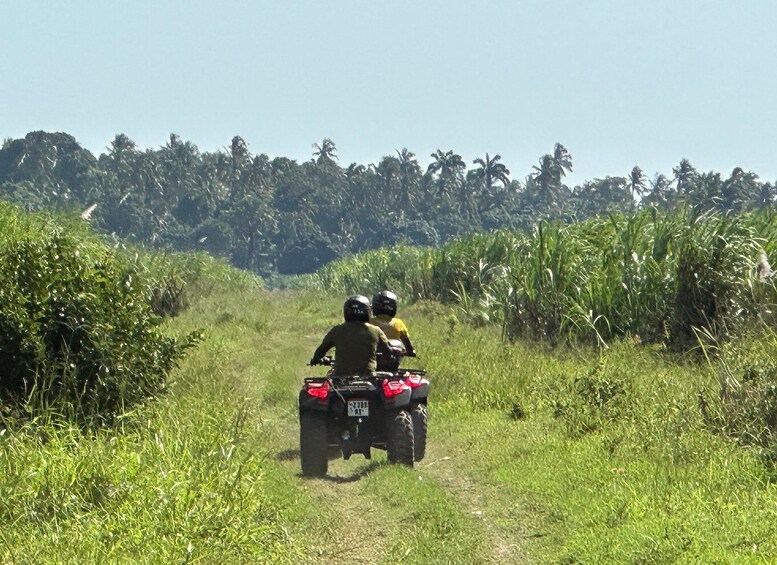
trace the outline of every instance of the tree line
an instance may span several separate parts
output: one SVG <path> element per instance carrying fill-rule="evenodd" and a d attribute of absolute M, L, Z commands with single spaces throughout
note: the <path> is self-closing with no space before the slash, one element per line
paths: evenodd
<path fill-rule="evenodd" d="M 637 166 L 623 176 L 606 176 L 569 188 L 564 179 L 573 166 L 571 153 L 559 142 L 523 179 L 512 178 L 500 155 L 488 153 L 468 161 L 452 150 L 436 150 L 426 166 L 407 147 L 381 158 L 377 164 L 340 164 L 335 143 L 327 138 L 311 146 L 311 159 L 304 162 L 250 151 L 245 140 L 236 135 L 222 151 L 200 152 L 196 145 L 174 134 L 158 149 L 141 149 L 124 134 L 116 135 L 105 152 L 96 157 L 68 134 L 34 131 L 22 138 L 5 140 L 0 151 L 0 197 L 28 209 L 77 209 L 101 231 L 157 248 L 206 251 L 229 259 L 234 265 L 264 275 L 311 272 L 323 264 L 355 252 L 400 243 L 437 246 L 459 235 L 501 228 L 525 229 L 544 218 L 569 222 L 613 211 L 631 211 L 644 206 L 666 209 L 681 205 L 698 209 L 739 210 L 770 207 L 775 198 L 775 185 L 760 181 L 757 175 L 736 167 L 727 178 L 716 172 L 699 172 L 685 158 L 667 175 L 648 176 Z"/>

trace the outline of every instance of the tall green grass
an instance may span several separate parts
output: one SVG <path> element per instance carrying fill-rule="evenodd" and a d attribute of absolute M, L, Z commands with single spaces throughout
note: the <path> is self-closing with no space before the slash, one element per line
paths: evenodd
<path fill-rule="evenodd" d="M 502 343 L 497 328 L 475 328 L 451 319 L 445 307 L 420 304 L 408 310 L 405 317 L 434 383 L 430 406 L 430 445 L 449 453 L 458 466 L 469 469 L 475 482 L 495 487 L 499 500 L 491 511 L 503 517 L 530 556 L 528 563 L 768 563 L 777 557 L 777 540 L 773 527 L 777 498 L 774 489 L 773 443 L 768 442 L 775 417 L 774 385 L 777 338 L 770 332 L 756 341 L 748 336 L 714 346 L 720 348 L 708 363 L 699 363 L 627 340 L 619 340 L 597 353 L 587 348 L 543 348 L 542 344 Z"/>
<path fill-rule="evenodd" d="M 765 213 L 731 217 L 715 213 L 698 214 L 690 210 L 663 213 L 653 209 L 629 215 L 614 214 L 569 225 L 540 222 L 532 232 L 497 232 L 460 238 L 439 249 L 392 248 L 373 251 L 334 262 L 319 271 L 313 281 L 324 289 L 370 294 L 387 286 L 409 300 L 428 299 L 457 303 L 465 318 L 477 324 L 499 323 L 508 337 L 528 337 L 552 342 L 571 341 L 603 346 L 616 337 L 634 336 L 645 342 L 664 343 L 682 349 L 696 346 L 701 331 L 719 339 L 759 321 L 777 300 L 772 281 L 756 278 L 755 266 L 760 253 L 774 251 L 775 220 Z"/>
<path fill-rule="evenodd" d="M 0 432 L 0 561 L 12 563 L 304 563 L 309 541 L 304 529 L 314 519 L 292 474 L 286 472 L 269 452 L 279 432 L 264 422 L 272 409 L 262 403 L 258 390 L 263 384 L 256 364 L 274 362 L 262 345 L 273 341 L 274 331 L 266 324 L 269 308 L 268 299 L 239 285 L 223 284 L 218 293 L 196 297 L 190 308 L 166 325 L 166 332 L 184 335 L 199 327 L 205 331 L 205 341 L 185 357 L 169 383 L 169 394 L 122 414 L 108 427 L 86 430 L 62 421 L 40 417 Z"/>
<path fill-rule="evenodd" d="M 169 335 L 183 335 L 202 327 L 206 339 L 182 360 L 169 385 L 169 394 L 117 417 L 111 427 L 91 430 L 38 418 L 0 434 L 0 562 L 254 563 L 401 562 L 491 563 L 502 549 L 537 563 L 771 562 L 777 554 L 773 528 L 775 507 L 770 443 L 757 433 L 770 419 L 769 411 L 747 412 L 736 399 L 760 399 L 770 407 L 777 339 L 767 336 L 747 350 L 747 341 L 705 342 L 705 348 L 718 348 L 708 363 L 690 363 L 629 340 L 613 340 L 607 350 L 556 348 L 519 340 L 506 344 L 497 325 L 474 328 L 453 313 L 456 306 L 423 301 L 403 311 L 421 356 L 407 363 L 425 366 L 432 380 L 428 457 L 413 470 L 363 461 L 333 462 L 331 481 L 298 478 L 295 401 L 305 361 L 327 327 L 339 319 L 341 299 L 317 291 L 304 294 L 268 293 L 234 280 L 194 297 L 189 308 L 161 325 Z"/>
<path fill-rule="evenodd" d="M 175 272 L 193 295 L 189 308 L 158 326 L 167 336 L 184 335 L 202 327 L 206 339 L 181 360 L 164 396 L 120 414 L 108 427 L 87 430 L 43 414 L 0 432 L 0 562 L 294 563 L 346 559 L 349 540 L 365 544 L 357 555 L 378 562 L 489 562 L 497 552 L 486 545 L 493 539 L 538 563 L 772 562 L 777 554 L 774 484 L 777 338 L 768 331 L 719 339 L 771 318 L 771 284 L 757 281 L 751 272 L 758 251 L 773 252 L 773 225 L 767 217 L 669 216 L 646 213 L 630 217 L 615 216 L 572 226 L 543 224 L 530 234 L 501 232 L 460 240 L 440 250 L 403 248 L 331 265 L 319 274 L 318 285 L 368 293 L 387 285 L 418 303 L 401 312 L 412 332 L 423 365 L 431 376 L 429 457 L 414 470 L 375 465 L 352 482 L 298 480 L 298 462 L 279 457 L 296 447 L 295 396 L 306 360 L 328 325 L 339 320 L 340 299 L 318 292 L 292 296 L 259 292 L 260 283 L 203 256 L 165 256 L 126 258 L 145 279 L 161 280 Z M 681 342 L 692 335 L 702 354 L 691 361 L 639 341 Z M 572 346 L 552 348 L 532 340 L 503 341 L 502 332 L 571 342 Z M 39 221 L 14 216 L 10 234 L 41 229 Z M 680 295 L 697 306 L 682 314 Z M 607 348 L 576 347 L 576 343 L 608 344 Z M 421 299 L 442 297 L 447 305 Z"/>

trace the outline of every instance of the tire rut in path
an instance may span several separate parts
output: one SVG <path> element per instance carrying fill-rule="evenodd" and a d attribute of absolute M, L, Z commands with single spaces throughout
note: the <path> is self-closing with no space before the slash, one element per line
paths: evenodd
<path fill-rule="evenodd" d="M 386 462 L 344 461 L 335 459 L 329 461 L 329 471 L 326 477 L 313 479 L 300 477 L 301 486 L 319 507 L 329 509 L 330 524 L 322 524 L 323 542 L 316 550 L 319 562 L 338 565 L 385 563 L 387 539 L 395 526 L 385 516 L 374 499 L 362 491 L 361 479 Z M 517 520 L 509 508 L 498 503 L 504 496 L 497 486 L 479 482 L 466 472 L 466 466 L 447 454 L 456 453 L 454 448 L 428 445 L 426 459 L 416 464 L 417 472 L 443 487 L 463 510 L 474 517 L 482 524 L 480 530 L 491 551 L 489 563 L 510 565 L 530 562 L 523 546 L 524 540 L 532 535 L 529 527 Z M 299 475 L 299 460 L 294 458 L 285 462 L 291 473 Z"/>
<path fill-rule="evenodd" d="M 320 507 L 329 509 L 331 522 L 326 527 L 327 532 L 325 546 L 318 549 L 318 556 L 321 563 L 341 565 L 381 563 L 388 534 L 384 529 L 390 528 L 374 500 L 362 491 L 360 479 L 377 467 L 377 463 L 366 462 L 353 469 L 353 463 L 330 461 L 330 470 L 326 478 L 316 479 L 301 478 L 304 487 Z"/>
<path fill-rule="evenodd" d="M 448 454 L 460 452 L 460 449 L 435 445 L 433 439 L 428 446 L 426 458 L 417 465 L 423 473 L 443 486 L 464 509 L 482 522 L 481 530 L 492 551 L 490 563 L 508 565 L 529 563 L 522 541 L 531 535 L 528 527 L 516 520 L 504 506 L 496 503 L 505 496 L 496 486 L 476 481 L 466 471 L 466 463 Z"/>

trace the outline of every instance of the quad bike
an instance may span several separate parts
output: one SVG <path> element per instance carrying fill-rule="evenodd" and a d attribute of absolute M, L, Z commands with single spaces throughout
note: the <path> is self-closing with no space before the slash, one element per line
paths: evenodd
<path fill-rule="evenodd" d="M 409 410 L 413 424 L 414 438 L 414 462 L 421 461 L 425 455 L 428 424 L 427 402 L 429 390 L 429 381 L 426 377 L 426 371 L 421 369 L 408 369 L 399 367 L 401 360 L 405 355 L 405 348 L 401 341 L 393 339 L 389 341 L 391 346 L 389 354 L 378 355 L 377 363 L 379 371 L 387 371 L 402 378 L 411 389 L 411 398 Z"/>
<path fill-rule="evenodd" d="M 354 453 L 360 453 L 370 460 L 372 448 L 387 450 L 388 461 L 411 466 L 415 460 L 420 460 L 415 442 L 415 428 L 419 429 L 419 438 L 422 447 L 421 458 L 425 449 L 426 435 L 426 397 L 429 382 L 419 374 L 403 370 L 383 370 L 367 376 L 334 376 L 330 370 L 326 377 L 306 377 L 299 395 L 300 439 L 300 457 L 303 476 L 324 476 L 327 471 L 330 450 L 339 450 L 346 461 Z M 382 356 L 385 365 L 389 364 L 388 357 L 397 357 L 391 363 L 398 365 L 398 353 L 393 351 Z M 321 364 L 332 365 L 334 360 L 326 356 Z M 416 389 L 421 395 L 415 396 Z"/>

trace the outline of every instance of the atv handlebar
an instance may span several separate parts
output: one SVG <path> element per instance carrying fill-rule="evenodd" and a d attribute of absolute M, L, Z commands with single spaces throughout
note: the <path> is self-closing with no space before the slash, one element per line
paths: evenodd
<path fill-rule="evenodd" d="M 330 356 L 325 356 L 318 360 L 312 359 L 308 364 L 308 366 L 322 365 L 326 366 L 330 366 L 334 365 L 334 359 Z"/>

